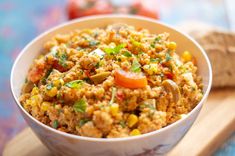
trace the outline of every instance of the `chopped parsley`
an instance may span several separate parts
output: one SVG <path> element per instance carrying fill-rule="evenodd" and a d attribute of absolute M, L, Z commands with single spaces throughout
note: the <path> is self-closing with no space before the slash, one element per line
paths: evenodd
<path fill-rule="evenodd" d="M 57 48 L 55 47 L 53 48 L 52 48 L 51 52 L 56 59 L 57 57 L 59 65 L 61 65 L 63 67 L 67 67 L 67 66 L 66 62 L 68 57 L 65 51 L 57 51 Z"/>
<path fill-rule="evenodd" d="M 82 119 L 79 121 L 79 126 L 81 127 L 86 123 L 91 120 L 88 119 L 86 118 Z"/>
<path fill-rule="evenodd" d="M 122 54 L 127 57 L 132 57 L 132 54 L 130 52 L 126 51 Z"/>
<path fill-rule="evenodd" d="M 71 88 L 80 89 L 83 83 L 83 81 L 81 80 L 76 80 L 69 82 L 64 85 L 68 87 Z"/>
<path fill-rule="evenodd" d="M 48 77 L 52 71 L 53 69 L 52 68 L 48 70 L 45 75 L 42 79 L 42 83 L 45 84 Z"/>
<path fill-rule="evenodd" d="M 59 58 L 59 64 L 64 67 L 67 67 L 66 60 L 67 60 L 67 56 L 64 52 Z"/>
<path fill-rule="evenodd" d="M 52 127 L 56 129 L 58 128 L 59 124 L 58 120 L 54 120 L 52 124 Z"/>
<path fill-rule="evenodd" d="M 150 58 L 150 62 L 154 63 L 155 62 L 160 62 L 160 58 Z"/>
<path fill-rule="evenodd" d="M 140 66 L 141 68 L 141 66 L 137 60 L 135 59 L 133 62 L 130 70 L 133 72 L 140 72 L 141 70 Z"/>
<path fill-rule="evenodd" d="M 165 58 L 166 56 L 166 62 L 170 61 L 172 58 L 169 53 L 166 53 Z"/>
<path fill-rule="evenodd" d="M 123 127 L 121 128 L 124 128 L 126 127 L 126 125 L 125 121 L 122 120 L 122 122 L 121 120 L 119 124 Z"/>
<path fill-rule="evenodd" d="M 161 38 L 160 36 L 157 36 L 154 40 L 150 45 L 152 48 L 155 48 L 155 44 L 160 42 Z"/>
<path fill-rule="evenodd" d="M 161 36 L 157 36 L 154 40 L 156 42 L 160 42 L 161 38 Z"/>
<path fill-rule="evenodd" d="M 114 55 L 119 53 L 121 49 L 122 49 L 127 45 L 123 43 L 124 44 L 121 44 L 113 48 L 106 48 L 105 47 L 104 52 L 109 55 Z"/>
<path fill-rule="evenodd" d="M 153 105 L 144 103 L 145 104 L 140 105 L 140 107 L 141 109 L 148 108 L 152 110 L 156 110 L 156 109 Z"/>
<path fill-rule="evenodd" d="M 75 111 L 76 112 L 85 113 L 87 106 L 87 104 L 85 100 L 83 99 L 78 100 L 80 101 L 76 101 L 74 105 L 73 106 L 73 107 Z"/>
<path fill-rule="evenodd" d="M 51 90 L 54 86 L 51 82 L 50 84 L 47 84 L 46 87 L 47 90 Z"/>
<path fill-rule="evenodd" d="M 89 42 L 90 47 L 91 46 L 95 46 L 99 44 L 100 44 L 100 42 L 95 40 L 93 40 Z"/>

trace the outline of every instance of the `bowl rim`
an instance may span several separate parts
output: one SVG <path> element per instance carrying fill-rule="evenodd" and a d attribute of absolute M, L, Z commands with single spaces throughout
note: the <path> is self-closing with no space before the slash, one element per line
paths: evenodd
<path fill-rule="evenodd" d="M 54 133 L 57 133 L 57 135 L 61 135 L 69 138 L 82 140 L 86 141 L 101 142 L 119 142 L 135 140 L 141 139 L 146 137 L 150 137 L 157 134 L 161 133 L 175 127 L 185 120 L 201 107 L 208 96 L 209 93 L 211 89 L 212 81 L 212 69 L 211 64 L 208 57 L 206 53 L 203 49 L 196 41 L 186 34 L 167 24 L 154 19 L 136 15 L 135 15 L 113 14 L 111 15 L 96 15 L 84 17 L 79 18 L 74 20 L 68 21 L 51 28 L 37 36 L 26 45 L 20 52 L 15 60 L 11 70 L 10 83 L 11 88 L 11 92 L 14 98 L 14 100 L 17 105 L 21 110 L 27 117 L 38 125 Z M 148 133 L 142 134 L 138 136 L 132 136 L 121 138 L 96 138 L 81 136 L 64 132 L 55 129 L 47 125 L 42 123 L 29 114 L 22 106 L 20 103 L 13 90 L 13 71 L 15 71 L 16 65 L 26 50 L 34 43 L 38 40 L 42 38 L 49 33 L 50 33 L 58 29 L 71 24 L 78 23 L 83 21 L 87 21 L 97 19 L 104 19 L 107 18 L 117 18 L 132 19 L 154 23 L 156 23 L 163 26 L 173 30 L 179 33 L 184 36 L 188 39 L 199 49 L 206 61 L 208 68 L 209 72 L 208 85 L 206 90 L 202 98 L 195 108 L 188 113 L 186 117 L 179 120 L 169 125 L 158 130 L 153 131 Z"/>

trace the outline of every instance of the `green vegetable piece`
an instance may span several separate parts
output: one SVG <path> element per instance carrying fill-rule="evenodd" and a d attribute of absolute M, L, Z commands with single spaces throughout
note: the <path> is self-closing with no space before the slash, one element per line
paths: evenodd
<path fill-rule="evenodd" d="M 52 124 L 52 127 L 56 129 L 58 128 L 59 124 L 58 120 L 54 120 Z"/>
<path fill-rule="evenodd" d="M 85 100 L 83 99 L 78 100 L 80 101 L 76 101 L 74 105 L 73 106 L 73 107 L 75 111 L 76 112 L 85 113 L 87 106 L 87 104 Z"/>
<path fill-rule="evenodd" d="M 79 89 L 82 87 L 83 83 L 83 81 L 81 80 L 75 80 L 70 82 L 69 82 L 64 85 L 68 87 L 70 88 Z"/>
<path fill-rule="evenodd" d="M 127 45 L 123 43 L 124 44 L 121 44 L 117 46 L 114 48 L 106 48 L 105 47 L 104 52 L 110 55 L 114 55 L 119 53 L 121 49 L 122 49 Z"/>
<path fill-rule="evenodd" d="M 112 105 L 114 101 L 114 99 L 116 95 L 116 90 L 117 90 L 114 86 L 112 89 L 112 96 L 110 101 L 109 104 Z"/>
<path fill-rule="evenodd" d="M 132 57 L 132 54 L 130 52 L 126 51 L 122 54 L 127 57 Z"/>
<path fill-rule="evenodd" d="M 103 72 L 90 76 L 90 79 L 95 83 L 93 84 L 98 84 L 104 81 L 111 73 L 112 72 Z"/>
<path fill-rule="evenodd" d="M 140 72 L 141 70 L 140 66 L 141 68 L 141 66 L 137 60 L 135 59 L 133 62 L 130 70 L 133 72 Z"/>

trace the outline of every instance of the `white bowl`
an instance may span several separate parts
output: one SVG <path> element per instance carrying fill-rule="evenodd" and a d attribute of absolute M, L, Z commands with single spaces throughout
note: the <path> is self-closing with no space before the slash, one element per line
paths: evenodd
<path fill-rule="evenodd" d="M 39 36 L 27 45 L 21 52 L 14 63 L 11 74 L 11 88 L 13 95 L 18 107 L 27 123 L 42 142 L 45 145 L 56 155 L 76 155 L 87 156 L 91 155 L 100 156 L 108 156 L 137 155 L 146 154 L 159 155 L 164 154 L 173 148 L 186 133 L 194 122 L 200 111 L 210 91 L 212 80 L 212 72 L 209 60 L 206 54 L 200 46 L 192 39 L 186 35 L 170 27 L 155 20 L 137 16 L 117 15 L 104 15 L 100 16 L 94 16 L 82 18 L 63 24 L 48 31 Z M 197 106 L 187 115 L 187 117 L 159 130 L 138 136 L 133 137 L 108 139 L 100 138 L 93 138 L 78 136 L 58 131 L 34 119 L 21 105 L 18 99 L 29 68 L 35 57 L 39 55 L 44 43 L 56 34 L 69 32 L 75 29 L 92 28 L 99 27 L 103 27 L 113 23 L 124 23 L 138 27 L 142 27 L 150 30 L 151 33 L 161 33 L 166 32 L 170 33 L 170 39 L 177 42 L 177 51 L 180 52 L 188 50 L 196 57 L 199 69 L 198 72 L 203 78 L 204 96 Z"/>

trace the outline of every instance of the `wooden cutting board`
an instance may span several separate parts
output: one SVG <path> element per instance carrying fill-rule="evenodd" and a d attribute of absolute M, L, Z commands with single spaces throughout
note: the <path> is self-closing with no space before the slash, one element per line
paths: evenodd
<path fill-rule="evenodd" d="M 212 154 L 234 131 L 235 133 L 235 89 L 230 89 L 226 88 L 228 89 L 214 90 L 210 93 L 207 101 L 203 107 L 200 113 L 198 118 L 192 127 L 189 131 L 181 141 L 167 156 L 195 156 L 201 155 L 203 156 Z M 5 148 L 3 152 L 3 156 L 26 156 L 30 155 L 39 156 L 48 156 L 52 155 L 48 149 L 40 142 L 30 128 L 26 128 L 8 143 Z"/>

